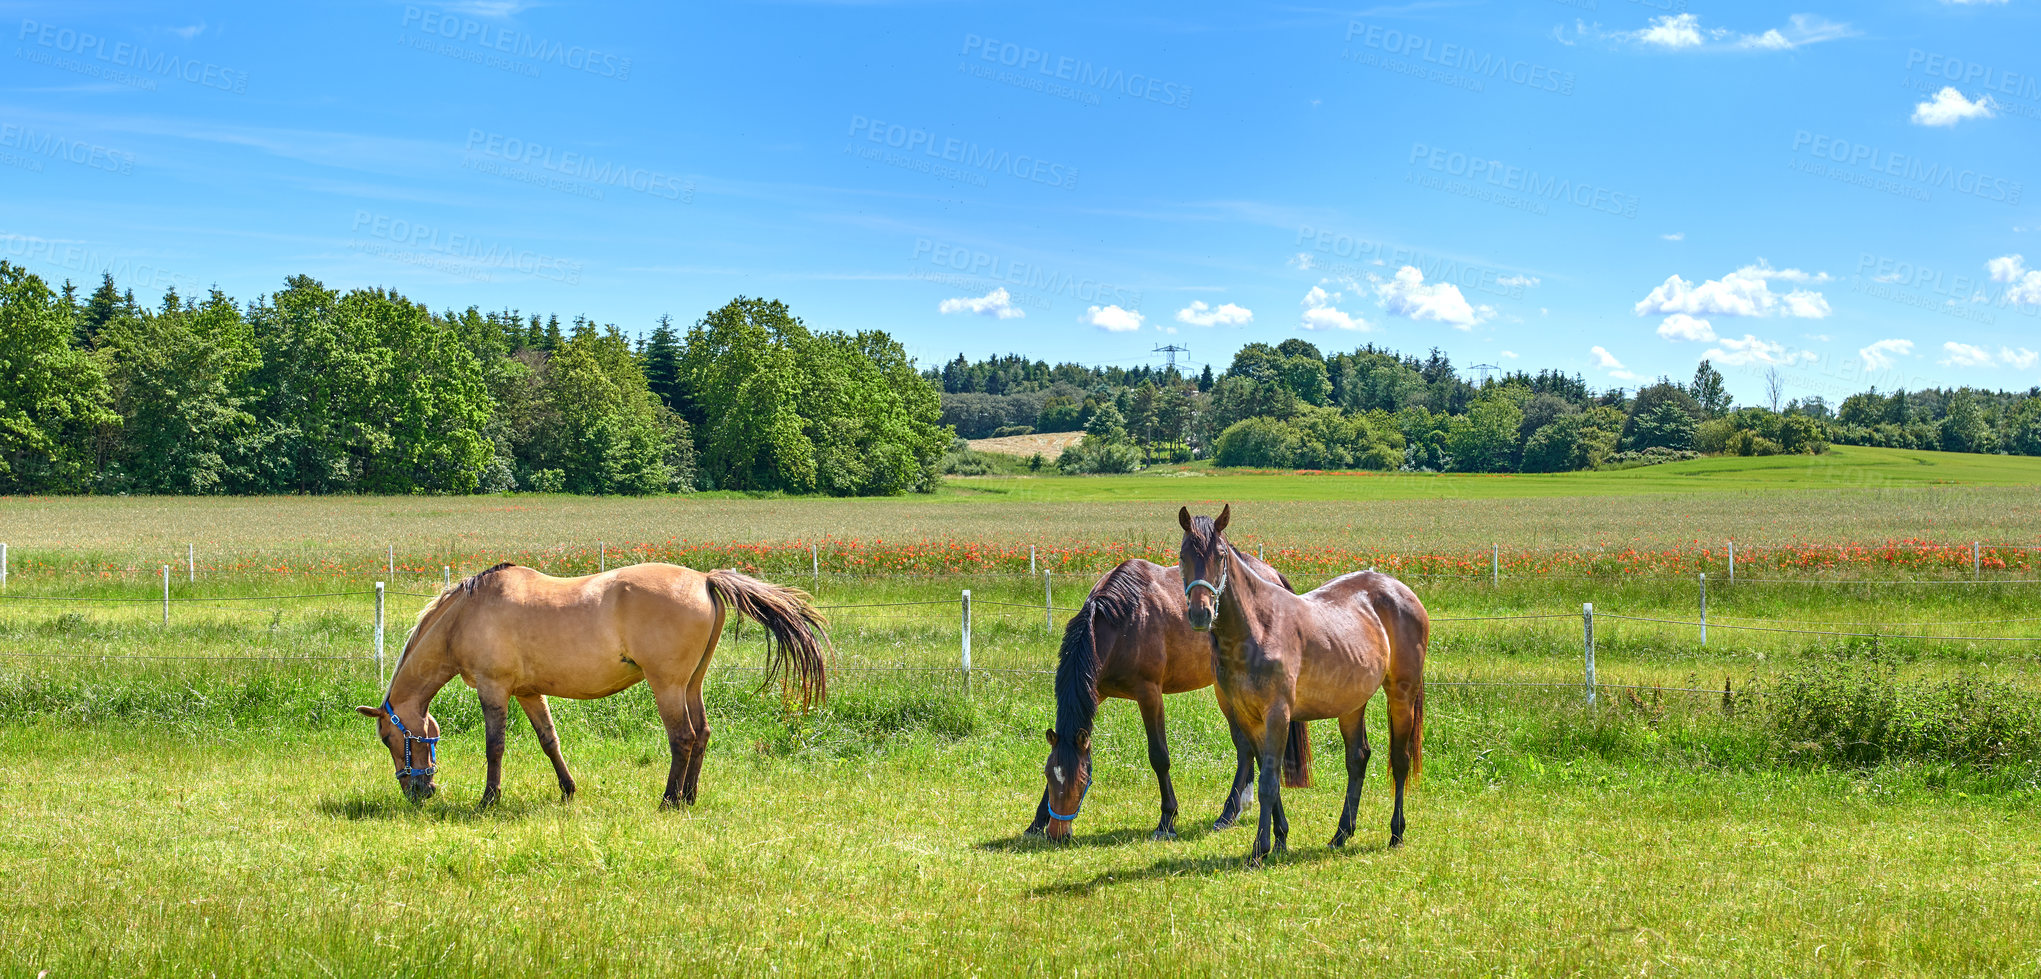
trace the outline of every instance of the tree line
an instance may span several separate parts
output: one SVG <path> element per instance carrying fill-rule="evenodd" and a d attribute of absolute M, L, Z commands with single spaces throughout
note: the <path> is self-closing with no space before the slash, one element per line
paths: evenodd
<path fill-rule="evenodd" d="M 1770 404 L 1737 406 L 1713 364 L 1703 360 L 1688 382 L 1662 377 L 1631 392 L 1618 388 L 1594 390 L 1579 373 L 1510 371 L 1477 383 L 1466 380 L 1439 349 L 1421 358 L 1373 346 L 1327 355 L 1306 340 L 1290 339 L 1277 344 L 1247 343 L 1216 378 L 1209 366 L 1194 377 L 1166 369 L 1101 369 L 1003 356 L 972 363 L 961 357 L 925 374 L 943 387 L 943 420 L 966 437 L 1083 430 L 1087 437 L 1055 462 L 1069 472 L 1124 472 L 1148 462 L 1210 455 L 1221 466 L 1483 472 L 1554 472 L 1642 464 L 1707 454 L 1765 455 L 1824 452 L 1831 443 L 2041 455 L 2041 388 L 2019 393 L 1958 389 L 1852 395 L 1834 409 L 1820 396 L 1781 402 L 1777 375 L 1769 379 Z"/>
<path fill-rule="evenodd" d="M 940 392 L 917 371 L 902 347 L 883 332 L 814 332 L 777 301 L 739 297 L 681 332 L 666 319 L 635 344 L 613 325 L 474 308 L 437 313 L 388 289 L 332 290 L 304 275 L 244 306 L 215 289 L 201 299 L 170 294 L 146 307 L 107 276 L 82 300 L 68 281 L 56 290 L 24 269 L 0 261 L 0 493 L 462 493 L 522 491 L 642 494 L 711 489 L 871 495 L 933 490 L 952 434 L 940 422 Z"/>

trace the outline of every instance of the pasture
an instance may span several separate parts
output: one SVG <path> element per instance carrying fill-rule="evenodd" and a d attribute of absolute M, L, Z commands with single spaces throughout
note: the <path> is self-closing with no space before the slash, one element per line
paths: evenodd
<path fill-rule="evenodd" d="M 1940 475 L 1828 485 L 1784 464 L 1652 475 L 1691 492 L 1621 489 L 1618 473 L 1581 475 L 1559 496 L 1525 479 L 1237 475 L 961 480 L 935 500 L 473 498 L 0 500 L 12 571 L 0 612 L 0 878 L 0 969 L 10 973 L 315 973 L 701 972 L 1424 973 L 2041 974 L 2041 647 L 2040 576 L 2018 543 L 2041 540 L 2033 481 L 1965 456 L 1916 462 L 1841 448 L 1868 469 Z M 1305 557 L 1430 555 L 1411 583 L 1433 613 L 1424 778 L 1409 800 L 1409 845 L 1386 851 L 1389 785 L 1380 756 L 1367 782 L 1355 847 L 1326 851 L 1344 782 L 1333 724 L 1315 724 L 1316 787 L 1289 792 L 1292 850 L 1257 872 L 1242 867 L 1251 830 L 1209 831 L 1232 766 L 1227 733 L 1207 690 L 1168 702 L 1182 839 L 1150 842 L 1157 798 L 1133 705 L 1106 703 L 1096 740 L 1097 782 L 1067 847 L 1021 837 L 1039 794 L 1056 646 L 1026 547 L 1070 562 L 1054 579 L 1056 609 L 1076 606 L 1098 560 L 1175 548 L 1174 505 L 1224 497 L 1235 503 L 1236 542 Z M 438 798 L 408 805 L 356 704 L 377 700 L 371 581 L 388 579 L 389 656 L 448 564 L 471 573 L 500 556 L 566 571 L 690 553 L 747 560 L 764 576 L 819 591 L 837 647 L 830 703 L 801 717 L 758 688 L 758 629 L 727 632 L 708 686 L 713 739 L 693 810 L 658 811 L 667 747 L 644 686 L 603 701 L 553 703 L 580 795 L 563 806 L 528 725 L 513 722 L 501 806 L 479 813 L 483 734 L 474 696 L 457 682 L 433 706 L 445 729 Z M 1596 603 L 1598 699 L 1584 702 L 1581 603 Z M 1896 561 L 1869 547 L 1833 564 L 1774 558 L 1905 539 L 1928 540 Z M 972 597 L 972 677 L 959 673 L 961 590 Z M 1699 642 L 1696 570 L 1710 567 L 1709 643 Z M 1743 579 L 1729 587 L 1715 542 L 1735 537 Z M 1997 565 L 1971 573 L 1969 540 L 1998 544 Z M 174 565 L 170 624 L 162 623 L 160 566 Z M 815 575 L 805 543 L 833 543 L 835 559 Z M 1489 577 L 1492 543 L 1511 555 L 1499 580 Z M 1575 568 L 1549 558 L 1573 550 L 1600 555 Z M 196 575 L 181 567 L 186 541 L 199 542 Z M 1617 551 L 1676 554 L 1623 564 Z"/>

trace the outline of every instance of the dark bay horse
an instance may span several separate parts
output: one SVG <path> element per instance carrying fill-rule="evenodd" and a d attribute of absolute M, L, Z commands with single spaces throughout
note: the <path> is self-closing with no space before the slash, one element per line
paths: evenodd
<path fill-rule="evenodd" d="M 1028 833 L 1066 840 L 1091 779 L 1090 738 L 1097 709 L 1104 698 L 1126 698 L 1139 704 L 1146 730 L 1149 761 L 1157 776 L 1161 795 L 1161 817 L 1152 839 L 1174 839 L 1178 803 L 1172 784 L 1164 721 L 1164 695 L 1205 689 L 1215 681 L 1210 639 L 1190 628 L 1186 620 L 1182 581 L 1176 569 L 1137 559 L 1123 562 L 1098 581 L 1078 613 L 1067 622 L 1056 675 L 1057 726 L 1046 732 L 1051 751 L 1044 770 L 1045 790 Z M 1303 721 L 1292 729 L 1283 765 L 1285 785 L 1310 785 L 1310 742 Z M 1243 804 L 1252 798 L 1253 757 L 1238 755 L 1236 777 L 1214 828 L 1233 826 Z M 1242 554 L 1241 560 L 1287 589 L 1290 583 L 1279 572 L 1252 556 Z"/>
<path fill-rule="evenodd" d="M 591 576 L 560 578 L 502 563 L 445 589 L 422 609 L 397 662 L 383 705 L 355 709 L 376 720 L 404 793 L 416 803 L 432 796 L 439 726 L 427 711 L 434 695 L 457 675 L 478 692 L 486 726 L 487 780 L 480 804 L 485 808 L 497 800 L 510 699 L 517 699 L 552 764 L 564 799 L 576 790 L 561 752 L 545 696 L 590 699 L 605 697 L 644 681 L 650 684 L 673 754 L 663 804 L 693 804 L 709 734 L 700 690 L 728 609 L 758 621 L 768 629 L 767 682 L 783 676 L 783 696 L 797 690 L 804 709 L 826 696 L 823 620 L 800 591 L 760 581 L 729 569 L 704 572 L 668 564 L 638 564 Z"/>
<path fill-rule="evenodd" d="M 1254 572 L 1223 535 L 1230 518 L 1230 504 L 1217 518 L 1193 517 L 1185 507 L 1178 514 L 1184 533 L 1179 550 L 1190 626 L 1210 633 L 1215 654 L 1217 696 L 1239 751 L 1255 753 L 1262 763 L 1259 830 L 1248 860 L 1258 866 L 1271 848 L 1286 849 L 1288 828 L 1279 787 L 1268 769 L 1281 756 L 1293 721 L 1338 718 L 1344 741 L 1349 784 L 1332 847 L 1342 847 L 1354 833 L 1358 801 L 1369 757 L 1364 710 L 1378 688 L 1386 692 L 1395 806 L 1390 825 L 1390 847 L 1401 845 L 1405 827 L 1404 798 L 1407 779 L 1421 768 L 1424 663 L 1429 637 L 1429 617 L 1416 595 L 1395 578 L 1371 571 L 1345 574 L 1299 597 Z"/>

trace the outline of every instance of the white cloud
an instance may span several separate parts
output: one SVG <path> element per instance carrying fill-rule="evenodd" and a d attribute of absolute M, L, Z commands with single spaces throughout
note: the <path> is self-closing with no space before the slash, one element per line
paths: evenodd
<path fill-rule="evenodd" d="M 1214 309 L 1201 300 L 1194 300 L 1190 305 L 1174 314 L 1176 321 L 1197 326 L 1238 326 L 1253 322 L 1253 311 L 1232 303 L 1226 303 Z"/>
<path fill-rule="evenodd" d="M 1991 281 L 2008 285 L 2005 295 L 2008 301 L 2021 304 L 2041 304 L 2041 270 L 2025 269 L 2023 255 L 2016 253 L 1989 260 L 1987 264 Z"/>
<path fill-rule="evenodd" d="M 1798 269 L 1774 269 L 1761 258 L 1757 264 L 1743 267 L 1717 280 L 1706 280 L 1696 286 L 1675 273 L 1633 306 L 1636 315 L 1673 314 L 1732 316 L 1781 316 L 1818 319 L 1830 315 L 1830 307 L 1820 292 L 1801 288 L 1782 294 L 1772 291 L 1771 280 L 1800 284 L 1817 284 L 1831 280 L 1827 273 L 1807 273 Z"/>
<path fill-rule="evenodd" d="M 1699 28 L 1699 18 L 1690 12 L 1654 18 L 1648 28 L 1635 32 L 1632 36 L 1641 43 L 1673 49 L 1699 47 L 1705 43 Z"/>
<path fill-rule="evenodd" d="M 1634 44 L 1651 49 L 1680 52 L 1730 50 L 1755 51 L 1783 51 L 1852 36 L 1858 33 L 1848 25 L 1809 14 L 1792 14 L 1785 25 L 1752 34 L 1726 28 L 1704 26 L 1697 15 L 1689 12 L 1652 17 L 1645 28 L 1632 31 L 1604 31 L 1598 26 L 1576 21 L 1575 36 L 1599 40 Z M 1555 33 L 1561 42 L 1571 44 L 1562 31 Z"/>
<path fill-rule="evenodd" d="M 1859 353 L 1867 368 L 1871 370 L 1885 370 L 1895 365 L 1899 357 L 1912 355 L 1914 342 L 1904 339 L 1890 338 L 1877 341 L 1866 347 L 1860 349 Z"/>
<path fill-rule="evenodd" d="M 1298 252 L 1286 263 L 1290 267 L 1302 270 L 1311 270 L 1315 265 L 1315 260 L 1311 254 L 1304 252 Z"/>
<path fill-rule="evenodd" d="M 1666 318 L 1657 329 L 1657 335 L 1668 340 L 1679 341 L 1712 342 L 1718 339 L 1708 320 L 1696 318 L 1684 313 L 1674 313 Z"/>
<path fill-rule="evenodd" d="M 1087 307 L 1086 312 L 1080 317 L 1080 321 L 1110 332 L 1130 332 L 1139 330 L 1144 321 L 1143 315 L 1137 311 L 1129 311 L 1117 305 L 1095 306 Z"/>
<path fill-rule="evenodd" d="M 1758 364 L 1782 366 L 1816 359 L 1816 355 L 1809 351 L 1791 349 L 1783 344 L 1760 339 L 1747 333 L 1742 339 L 1720 338 L 1718 347 L 1711 348 L 1703 354 L 1704 358 L 1732 366 L 1748 366 Z"/>
<path fill-rule="evenodd" d="M 1624 367 L 1621 362 L 1603 347 L 1596 345 L 1591 348 L 1590 353 L 1595 367 L 1605 370 L 1611 377 L 1619 379 L 1635 379 L 1636 375 Z"/>
<path fill-rule="evenodd" d="M 1470 305 L 1455 284 L 1449 283 L 1424 284 L 1422 273 L 1415 267 L 1406 265 L 1400 268 L 1391 279 L 1376 283 L 1375 290 L 1383 308 L 1390 313 L 1418 321 L 1433 321 L 1445 323 L 1464 331 L 1492 317 L 1495 311 L 1492 307 Z"/>
<path fill-rule="evenodd" d="M 1025 317 L 1025 311 L 1012 305 L 1010 294 L 1001 286 L 981 298 L 955 298 L 943 300 L 938 307 L 941 314 L 966 313 L 992 316 L 1000 320 Z"/>
<path fill-rule="evenodd" d="M 1974 118 L 1993 118 L 1996 105 L 1989 95 L 1981 95 L 1973 102 L 1965 99 L 1959 90 L 1945 85 L 1928 101 L 1921 102 L 1916 105 L 1910 121 L 1915 124 L 1926 126 L 1951 127 L 1961 120 Z"/>
<path fill-rule="evenodd" d="M 1541 280 L 1538 276 L 1520 275 L 1499 276 L 1498 285 L 1513 287 L 1535 287 L 1541 284 Z"/>
<path fill-rule="evenodd" d="M 1675 232 L 1659 235 L 1663 240 L 1672 241 L 1682 241 L 1685 237 L 1684 232 Z"/>
<path fill-rule="evenodd" d="M 204 32 L 208 26 L 202 21 L 194 26 L 177 27 L 169 28 L 170 32 L 186 40 L 192 40 Z"/>
<path fill-rule="evenodd" d="M 2041 353 L 2025 348 L 2012 348 L 2002 347 L 1999 353 L 2000 360 L 2007 366 L 2020 369 L 2027 369 L 2033 367 L 2041 358 Z"/>
<path fill-rule="evenodd" d="M 1502 357 L 1506 359 L 1518 359 L 1519 355 L 1513 351 L 1507 350 L 1503 350 L 1499 352 Z"/>
<path fill-rule="evenodd" d="M 1829 342 L 1833 341 L 1834 337 L 1828 334 L 1802 334 L 1803 338 L 1818 342 Z"/>
<path fill-rule="evenodd" d="M 1979 367 L 1992 366 L 1994 362 L 1990 352 L 1977 346 L 1950 341 L 1943 344 L 1943 350 L 1947 356 L 1938 362 L 1946 366 L 1967 367 Z"/>
<path fill-rule="evenodd" d="M 1335 305 L 1343 296 L 1339 293 L 1327 293 L 1321 286 L 1313 286 L 1300 303 L 1304 308 L 1300 325 L 1305 330 L 1348 330 L 1365 331 L 1372 327 L 1364 320 L 1338 309 Z"/>

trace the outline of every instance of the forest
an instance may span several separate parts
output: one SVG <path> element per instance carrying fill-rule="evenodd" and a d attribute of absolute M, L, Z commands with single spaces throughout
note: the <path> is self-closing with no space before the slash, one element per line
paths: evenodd
<path fill-rule="evenodd" d="M 280 290 L 242 304 L 218 291 L 142 303 L 107 275 L 88 296 L 0 261 L 0 493 L 269 494 L 449 494 L 527 492 L 640 495 L 714 490 L 862 496 L 934 491 L 945 474 L 985 472 L 989 463 L 959 440 L 1036 432 L 1086 432 L 1056 460 L 1032 459 L 1030 468 L 1089 475 L 1206 458 L 1220 466 L 1456 472 L 1551 472 L 1631 466 L 1707 454 L 1820 453 L 1832 444 L 2041 455 L 2041 389 L 2018 393 L 1963 389 L 1856 393 L 1832 407 L 1819 397 L 1781 401 L 1775 375 L 1769 404 L 1737 406 L 1707 360 L 1685 381 L 1662 377 L 1635 390 L 1593 389 L 1578 373 L 1513 371 L 1471 382 L 1437 348 L 1421 359 L 1372 345 L 1332 355 L 1301 339 L 1242 345 L 1222 372 L 1051 364 L 1016 354 L 919 368 L 888 333 L 811 331 L 779 301 L 740 296 L 681 330 L 666 316 L 639 337 L 588 317 L 432 309 L 388 289 L 331 290 L 309 276 L 291 276 Z"/>

